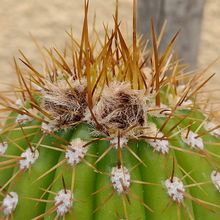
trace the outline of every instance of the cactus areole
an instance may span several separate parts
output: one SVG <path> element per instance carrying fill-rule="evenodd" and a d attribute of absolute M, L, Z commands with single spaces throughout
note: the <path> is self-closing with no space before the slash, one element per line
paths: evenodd
<path fill-rule="evenodd" d="M 213 119 L 213 114 L 204 108 L 197 93 L 210 78 L 200 72 L 192 74 L 188 73 L 185 67 L 173 54 L 173 47 L 177 34 L 172 38 L 164 51 L 158 52 L 163 35 L 163 30 L 159 36 L 155 35 L 153 21 L 151 35 L 152 47 L 145 45 L 145 39 L 136 35 L 136 24 L 133 29 L 133 40 L 131 44 L 126 41 L 120 27 L 117 14 L 119 10 L 116 6 L 115 27 L 111 30 L 104 29 L 106 34 L 103 41 L 94 31 L 91 38 L 88 32 L 88 2 L 85 0 L 85 16 L 81 41 L 77 42 L 74 38 L 72 32 L 68 33 L 69 43 L 64 52 L 54 49 L 43 50 L 45 64 L 43 70 L 36 68 L 23 54 L 19 65 L 15 59 L 15 68 L 19 83 L 13 96 L 0 96 L 1 112 L 7 112 L 0 134 L 0 218 L 20 220 L 43 219 L 114 220 L 124 219 L 129 220 L 194 220 L 220 220 L 220 126 Z M 134 25 L 136 21 L 135 6 L 134 0 Z"/>

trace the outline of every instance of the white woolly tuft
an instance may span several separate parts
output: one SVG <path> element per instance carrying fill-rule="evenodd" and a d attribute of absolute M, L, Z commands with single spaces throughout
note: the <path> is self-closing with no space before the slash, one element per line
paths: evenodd
<path fill-rule="evenodd" d="M 88 150 L 88 146 L 84 146 L 87 142 L 82 141 L 80 138 L 78 138 L 71 141 L 71 142 L 67 149 L 65 155 L 66 160 L 67 158 L 67 163 L 73 166 L 74 165 L 78 164 L 85 156 Z"/>
<path fill-rule="evenodd" d="M 8 147 L 8 143 L 4 141 L 5 142 L 0 142 L 0 156 L 4 154 L 6 151 Z"/>
<path fill-rule="evenodd" d="M 210 121 L 211 122 L 206 122 L 204 125 L 205 130 L 209 132 L 210 130 L 211 135 L 218 137 L 220 137 L 220 127 L 219 129 L 215 123 Z M 215 130 L 212 130 L 213 129 Z"/>
<path fill-rule="evenodd" d="M 154 150 L 159 152 L 163 154 L 165 154 L 169 152 L 169 142 L 166 140 L 158 139 L 152 140 L 154 139 L 150 139 L 146 141 L 154 148 Z M 159 132 L 157 136 L 157 138 L 159 138 L 163 136 L 163 133 Z"/>
<path fill-rule="evenodd" d="M 184 186 L 182 182 L 179 178 L 174 176 L 172 179 L 171 181 L 171 179 L 167 179 L 165 182 L 165 186 L 168 194 L 172 199 L 173 201 L 177 201 L 179 203 L 183 202 L 184 198 L 183 192 L 184 194 L 185 190 Z"/>
<path fill-rule="evenodd" d="M 47 134 L 52 133 L 56 130 L 56 126 L 54 124 L 42 122 L 41 126 L 41 130 L 42 132 Z"/>
<path fill-rule="evenodd" d="M 15 103 L 15 104 L 18 108 L 22 108 L 23 107 L 23 103 L 21 99 L 17 99 Z"/>
<path fill-rule="evenodd" d="M 169 142 L 166 140 L 158 139 L 154 138 L 156 139 L 147 139 L 147 141 L 154 149 L 156 151 L 161 152 L 159 153 L 165 154 L 169 152 Z M 159 131 L 154 123 L 148 123 L 147 128 L 145 131 L 146 135 L 153 137 L 162 138 L 164 136 L 162 132 Z"/>
<path fill-rule="evenodd" d="M 213 183 L 219 192 L 220 192 L 220 172 L 214 170 L 213 172 L 212 170 L 211 177 L 212 183 Z"/>
<path fill-rule="evenodd" d="M 124 137 L 120 137 L 119 141 L 120 139 L 120 148 L 122 148 L 126 146 L 128 142 L 128 139 Z M 112 146 L 113 145 L 117 150 L 118 148 L 118 137 L 113 138 L 110 142 Z"/>
<path fill-rule="evenodd" d="M 115 190 L 120 194 L 126 191 L 129 187 L 131 182 L 130 177 L 130 175 L 128 169 L 126 167 L 122 167 L 118 168 L 119 167 L 113 167 L 111 173 L 111 181 Z"/>
<path fill-rule="evenodd" d="M 3 199 L 2 206 L 3 212 L 5 216 L 8 216 L 12 214 L 12 213 L 15 209 L 18 203 L 18 196 L 16 192 L 12 192 L 8 193 L 6 197 Z"/>
<path fill-rule="evenodd" d="M 142 119 L 145 120 L 146 114 L 145 115 L 146 105 L 146 96 L 143 90 L 137 90 L 131 89 L 129 83 L 121 82 L 114 81 L 104 87 L 103 91 L 101 95 L 100 99 L 93 109 L 93 112 L 98 122 L 105 127 L 110 131 L 115 134 L 116 130 L 117 132 L 119 127 L 121 129 L 126 129 L 135 125 L 140 125 Z M 123 99 L 127 99 L 127 103 L 123 100 Z M 144 119 L 142 118 L 144 114 Z"/>
<path fill-rule="evenodd" d="M 35 149 L 33 153 L 29 147 L 28 149 L 24 151 L 21 155 L 21 157 L 25 159 L 22 159 L 19 162 L 20 166 L 20 170 L 25 170 L 29 168 L 30 168 L 31 164 L 32 166 L 38 158 L 39 156 L 39 152 L 36 150 Z"/>
<path fill-rule="evenodd" d="M 57 206 L 56 211 L 58 216 L 63 216 L 67 213 L 68 213 L 72 206 L 73 202 L 73 195 L 71 191 L 69 190 L 65 190 L 63 189 L 58 192 L 57 193 L 54 199 L 55 203 L 56 208 Z"/>
<path fill-rule="evenodd" d="M 85 111 L 87 106 L 86 95 L 86 81 L 84 78 L 79 80 L 75 80 L 70 78 L 68 82 L 64 79 L 56 81 L 56 83 L 46 82 L 45 88 L 42 92 L 42 96 L 43 98 L 42 102 L 42 106 L 50 115 L 52 119 L 53 123 L 59 127 L 64 127 L 62 128 L 68 127 L 83 119 Z M 70 82 L 71 88 L 69 85 Z"/>
<path fill-rule="evenodd" d="M 187 132 L 188 131 L 183 131 L 181 135 L 182 136 L 182 140 L 187 144 L 193 148 L 199 149 L 202 150 L 204 149 L 204 145 L 203 141 L 201 137 L 196 137 L 199 135 L 191 131 L 190 130 L 187 135 Z"/>
<path fill-rule="evenodd" d="M 20 114 L 18 115 L 17 115 L 16 119 L 16 123 L 23 124 L 27 122 L 33 121 L 31 120 L 33 119 L 29 116 L 25 114 Z"/>

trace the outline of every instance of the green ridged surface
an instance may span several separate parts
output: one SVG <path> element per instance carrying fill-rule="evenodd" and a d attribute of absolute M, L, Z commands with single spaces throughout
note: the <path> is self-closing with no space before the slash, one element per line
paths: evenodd
<path fill-rule="evenodd" d="M 125 166 L 130 171 L 131 179 L 131 185 L 126 193 L 120 194 L 114 190 L 110 180 L 111 169 L 118 165 L 118 155 L 119 151 L 113 146 L 104 157 L 96 164 L 96 160 L 106 152 L 110 146 L 110 142 L 105 140 L 100 140 L 94 141 L 89 145 L 89 149 L 86 156 L 82 162 L 73 167 L 65 162 L 47 175 L 37 180 L 40 177 L 54 166 L 64 160 L 64 153 L 62 149 L 72 140 L 79 138 L 87 142 L 95 139 L 91 134 L 91 128 L 85 124 L 81 124 L 69 130 L 58 132 L 54 135 L 46 135 L 39 147 L 39 151 L 40 155 L 38 159 L 28 171 L 22 171 L 18 177 L 9 186 L 9 190 L 17 192 L 19 196 L 19 202 L 13 214 L 14 220 L 29 220 L 42 215 L 44 219 L 52 219 L 56 218 L 56 211 L 54 208 L 54 199 L 56 192 L 62 189 L 73 189 L 74 200 L 70 214 L 65 215 L 65 219 L 96 220 L 107 219 L 105 220 L 130 219 L 156 220 L 159 219 L 170 220 L 183 219 L 218 220 L 220 215 L 218 205 L 220 205 L 220 195 L 210 180 L 210 175 L 213 170 L 218 168 L 220 162 L 218 158 L 213 157 L 215 160 L 204 158 L 199 150 L 193 150 L 182 141 L 179 131 L 190 123 L 190 120 L 185 120 L 168 135 L 177 134 L 169 140 L 170 149 L 168 154 L 164 155 L 153 151 L 153 148 L 143 140 L 130 140 L 127 147 L 120 149 L 122 166 Z M 168 195 L 164 185 L 164 181 L 170 178 L 172 174 L 182 180 L 185 186 L 193 184 L 196 185 L 186 189 L 186 194 L 183 205 L 172 201 Z M 171 118 L 162 132 L 166 134 L 181 118 Z M 34 136 L 30 135 L 29 140 L 32 146 L 36 146 L 39 141 L 44 134 L 41 132 Z M 165 118 L 149 117 L 150 122 L 156 124 L 159 129 L 166 120 Z M 3 170 L 1 176 L 1 181 L 6 182 L 12 174 L 13 171 Z M 208 142 L 219 143 L 219 139 L 209 134 L 203 137 L 204 141 Z M 219 149 L 206 143 L 206 149 L 214 153 L 219 154 Z M 10 135 L 5 137 L 15 138 L 22 136 L 21 131 L 12 131 Z M 19 150 L 10 145 L 8 149 L 10 154 L 14 155 L 18 155 Z M 26 148 L 25 138 L 15 143 Z M 194 131 L 200 126 L 201 120 L 200 114 L 198 114 L 199 123 L 191 128 Z M 38 131 L 35 128 L 24 130 L 31 133 Z M 57 150 L 49 149 L 43 146 L 55 147 L 61 151 Z M 29 125 L 40 125 L 34 121 Z M 15 167 L 14 174 L 19 170 Z M 199 132 L 204 132 L 203 127 Z M 180 112 L 177 114 L 182 114 L 185 112 Z M 42 202 L 36 200 L 43 199 Z M 200 200 L 205 202 L 200 204 Z M 61 139 L 65 139 L 62 143 Z M 53 212 L 49 211 L 53 208 Z"/>

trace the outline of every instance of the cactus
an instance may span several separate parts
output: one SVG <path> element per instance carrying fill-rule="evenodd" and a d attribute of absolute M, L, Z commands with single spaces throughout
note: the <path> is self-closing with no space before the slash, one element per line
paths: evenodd
<path fill-rule="evenodd" d="M 103 43 L 98 37 L 93 41 L 89 38 L 87 17 L 88 13 L 88 2 L 85 2 L 85 16 L 80 44 L 73 37 L 72 32 L 68 33 L 70 43 L 63 53 L 57 50 L 46 50 L 44 71 L 37 70 L 23 54 L 21 60 L 27 69 L 22 69 L 15 59 L 15 67 L 20 88 L 16 88 L 15 97 L 20 96 L 15 103 L 14 98 L 1 95 L 2 112 L 9 112 L 1 131 L 0 156 L 0 175 L 1 219 L 29 220 L 34 219 L 78 219 L 82 220 L 121 219 L 137 220 L 138 219 L 162 220 L 193 219 L 216 220 L 220 218 L 220 173 L 219 126 L 213 122 L 213 115 L 202 109 L 197 93 L 211 77 L 206 78 L 202 72 L 190 74 L 173 54 L 173 47 L 177 34 L 173 38 L 162 53 L 157 52 L 163 35 L 163 31 L 156 37 L 152 21 L 152 47 L 146 47 L 143 39 L 137 37 L 135 25 L 134 25 L 132 46 L 128 44 L 121 31 L 116 8 L 115 27 L 111 33 L 105 29 L 106 35 Z M 134 3 L 134 24 L 136 20 Z"/>

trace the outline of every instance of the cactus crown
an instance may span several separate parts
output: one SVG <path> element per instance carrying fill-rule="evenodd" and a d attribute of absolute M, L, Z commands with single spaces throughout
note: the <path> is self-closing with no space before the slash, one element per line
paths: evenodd
<path fill-rule="evenodd" d="M 158 53 L 164 27 L 157 39 L 152 21 L 152 47 L 149 47 L 143 39 L 136 37 L 136 4 L 134 0 L 134 25 L 132 45 L 128 45 L 121 31 L 118 19 L 118 10 L 116 6 L 115 26 L 111 33 L 106 29 L 103 43 L 98 35 L 95 41 L 91 41 L 88 32 L 88 2 L 85 0 L 85 14 L 81 42 L 75 40 L 72 33 L 68 33 L 70 40 L 69 46 L 63 53 L 57 50 L 46 50 L 44 71 L 37 70 L 24 55 L 20 60 L 26 67 L 25 71 L 14 61 L 19 84 L 15 92 L 19 97 L 15 103 L 13 97 L 0 96 L 1 100 L 2 112 L 9 112 L 1 131 L 0 154 L 0 190 L 2 219 L 28 219 L 132 219 L 219 219 L 220 211 L 220 173 L 219 126 L 212 121 L 213 115 L 207 111 L 202 110 L 197 98 L 198 92 L 211 77 L 206 78 L 202 71 L 191 75 L 173 54 L 173 48 L 177 33 L 171 40 L 163 52 Z"/>

